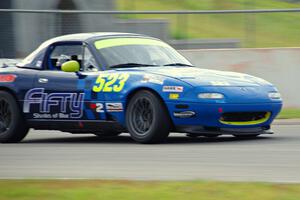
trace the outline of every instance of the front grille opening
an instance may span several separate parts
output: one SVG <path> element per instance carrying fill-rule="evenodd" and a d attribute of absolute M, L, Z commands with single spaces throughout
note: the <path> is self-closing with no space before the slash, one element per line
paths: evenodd
<path fill-rule="evenodd" d="M 256 121 L 264 119 L 268 116 L 268 112 L 226 112 L 228 113 L 223 113 L 220 119 L 221 121 L 230 122 L 243 122 Z"/>

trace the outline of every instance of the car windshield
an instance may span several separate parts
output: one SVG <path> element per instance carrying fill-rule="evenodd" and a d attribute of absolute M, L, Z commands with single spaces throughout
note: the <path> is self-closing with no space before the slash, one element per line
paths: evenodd
<path fill-rule="evenodd" d="M 175 50 L 167 44 L 159 40 L 144 38 L 113 38 L 111 39 L 100 40 L 95 42 L 95 46 L 102 60 L 104 60 L 108 68 L 120 68 L 135 67 L 168 66 L 176 65 L 183 66 L 191 66 L 191 63 L 188 61 Z"/>

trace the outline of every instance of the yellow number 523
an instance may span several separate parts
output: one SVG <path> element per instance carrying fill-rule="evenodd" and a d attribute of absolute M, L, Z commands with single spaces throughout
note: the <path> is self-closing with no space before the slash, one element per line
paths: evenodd
<path fill-rule="evenodd" d="M 119 92 L 123 90 L 125 84 L 129 77 L 129 74 L 100 74 L 97 79 L 94 86 L 93 87 L 93 91 L 96 92 Z"/>

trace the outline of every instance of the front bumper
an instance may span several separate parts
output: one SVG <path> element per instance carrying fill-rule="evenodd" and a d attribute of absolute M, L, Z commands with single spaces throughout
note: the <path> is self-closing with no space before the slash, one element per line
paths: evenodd
<path fill-rule="evenodd" d="M 258 130 L 254 128 L 259 128 L 263 131 L 267 130 L 271 123 L 281 110 L 282 104 L 281 102 L 259 103 L 239 104 L 217 103 L 201 103 L 181 102 L 167 102 L 167 106 L 172 120 L 175 127 L 182 129 L 177 127 L 195 127 L 190 129 L 190 132 L 197 130 L 202 130 L 198 127 L 211 128 L 215 128 L 223 132 L 232 132 L 232 130 L 236 130 L 239 132 L 242 130 L 250 132 L 257 132 Z M 221 118 L 222 114 L 227 112 L 269 112 L 270 114 L 267 120 L 262 121 L 261 123 L 251 124 L 246 123 L 242 125 L 238 124 L 228 124 L 222 123 Z M 194 115 L 187 117 L 181 118 L 183 117 L 174 116 L 174 113 L 187 112 L 185 111 L 189 111 L 194 113 Z M 187 130 L 189 129 L 183 128 Z"/>

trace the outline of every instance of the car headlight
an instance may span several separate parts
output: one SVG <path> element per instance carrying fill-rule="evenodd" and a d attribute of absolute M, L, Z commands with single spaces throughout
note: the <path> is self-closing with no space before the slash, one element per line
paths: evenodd
<path fill-rule="evenodd" d="M 270 99 L 281 99 L 281 96 L 279 92 L 269 92 L 268 95 Z"/>
<path fill-rule="evenodd" d="M 224 97 L 224 95 L 220 93 L 199 93 L 198 96 L 198 98 L 203 99 L 223 99 Z"/>

